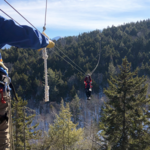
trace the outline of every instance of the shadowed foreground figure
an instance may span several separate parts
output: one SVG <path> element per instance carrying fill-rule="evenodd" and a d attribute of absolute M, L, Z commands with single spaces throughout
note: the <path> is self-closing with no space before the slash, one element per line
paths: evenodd
<path fill-rule="evenodd" d="M 0 48 L 1 48 L 6 44 L 20 48 L 26 48 L 37 49 L 46 48 L 44 47 L 50 48 L 54 47 L 55 44 L 44 35 L 39 32 L 40 31 L 35 30 L 32 28 L 28 26 L 24 25 L 17 25 L 14 21 L 10 19 L 10 20 L 3 18 L 5 17 L 0 16 Z"/>
<path fill-rule="evenodd" d="M 5 19 L 4 17 L 0 16 L 0 49 L 6 44 L 20 48 L 41 49 L 46 47 L 47 48 L 53 48 L 55 44 L 45 35 L 41 34 L 40 32 L 28 26 L 24 25 L 18 25 L 12 20 Z M 11 130 L 9 126 L 11 121 L 10 115 L 11 116 L 10 112 L 11 106 L 11 100 L 10 91 L 12 87 L 8 85 L 12 85 L 11 80 L 8 75 L 8 71 L 7 67 L 3 63 L 1 55 L 0 56 L 0 150 L 8 150 L 12 149 L 11 142 L 12 141 L 10 136 Z"/>
<path fill-rule="evenodd" d="M 4 114 L 6 115 L 0 115 L 0 125 L 5 119 L 8 123 L 8 120 L 7 113 Z"/>

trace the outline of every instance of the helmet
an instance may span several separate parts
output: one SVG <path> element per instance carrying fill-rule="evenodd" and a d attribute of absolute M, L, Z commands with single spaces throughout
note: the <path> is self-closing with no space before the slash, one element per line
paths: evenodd
<path fill-rule="evenodd" d="M 89 72 L 87 75 L 88 76 L 90 76 Z"/>

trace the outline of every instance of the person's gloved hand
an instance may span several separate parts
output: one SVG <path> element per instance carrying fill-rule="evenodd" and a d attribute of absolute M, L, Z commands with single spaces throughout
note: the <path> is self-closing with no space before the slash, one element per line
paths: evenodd
<path fill-rule="evenodd" d="M 49 43 L 46 48 L 52 48 L 56 45 L 55 44 L 53 41 L 49 40 Z"/>
<path fill-rule="evenodd" d="M 0 62 L 0 66 L 4 68 L 6 71 L 8 75 L 8 68 L 2 63 L 4 62 Z"/>
<path fill-rule="evenodd" d="M 54 42 L 50 40 L 48 36 L 43 32 L 42 34 L 48 38 L 49 40 L 49 43 L 46 48 L 52 48 L 56 45 L 55 44 Z M 37 51 L 40 51 L 44 48 L 42 48 Z"/>

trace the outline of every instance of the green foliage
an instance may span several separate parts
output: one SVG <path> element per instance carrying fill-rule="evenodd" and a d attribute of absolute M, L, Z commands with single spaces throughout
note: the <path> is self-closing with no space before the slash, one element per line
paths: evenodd
<path fill-rule="evenodd" d="M 129 23 L 117 27 L 113 26 L 103 30 L 104 31 L 97 30 L 87 33 L 83 33 L 78 36 L 71 36 L 60 39 L 56 42 L 58 48 L 66 54 L 72 60 L 78 65 L 86 72 L 91 71 L 95 68 L 98 60 L 99 48 L 101 40 L 101 56 L 100 63 L 94 74 L 102 73 L 103 77 L 101 85 L 107 86 L 107 80 L 109 73 L 110 69 L 110 64 L 111 62 L 116 69 L 118 64 L 121 64 L 122 59 L 126 56 L 128 60 L 132 63 L 132 69 L 133 71 L 136 67 L 140 67 L 139 75 L 150 75 L 150 63 L 149 59 L 150 55 L 149 48 L 150 50 L 150 33 L 149 29 L 150 25 L 150 20 L 133 23 Z M 43 100 L 44 94 L 44 67 L 43 60 L 41 56 L 42 54 L 36 51 L 29 49 L 16 49 L 15 47 L 11 47 L 11 48 L 7 50 L 1 51 L 3 58 L 4 62 L 13 66 L 10 69 L 10 75 L 19 96 L 20 96 L 24 99 L 36 99 L 37 102 Z M 54 53 L 52 51 L 48 51 L 48 72 L 49 76 L 48 80 L 50 87 L 50 100 L 60 102 L 62 97 L 64 98 L 70 95 L 70 91 L 74 85 L 74 90 L 79 90 L 84 92 L 84 87 L 83 83 L 84 75 L 80 73 Z M 95 82 L 97 79 L 92 75 L 94 84 L 93 89 L 93 93 L 99 93 L 99 81 Z M 76 82 L 70 82 L 70 76 L 76 76 Z M 70 100 L 76 95 L 72 94 Z M 61 56 L 63 55 L 55 49 Z M 62 56 L 67 60 L 67 57 Z"/>
<path fill-rule="evenodd" d="M 67 89 L 67 84 L 62 80 L 62 76 L 61 71 L 56 71 L 58 70 L 53 71 L 50 67 L 48 70 L 48 82 L 50 86 L 50 99 L 54 101 L 55 101 L 60 98 L 60 96 L 64 97 L 62 96 L 66 94 L 63 93 L 65 93 L 65 89 Z"/>
<path fill-rule="evenodd" d="M 73 118 L 73 122 L 75 123 L 79 122 L 80 108 L 80 100 L 77 94 L 76 94 L 72 101 L 70 103 L 70 108 Z"/>
<path fill-rule="evenodd" d="M 77 125 L 78 124 L 74 124 L 71 120 L 71 116 L 72 116 L 70 111 L 69 104 L 67 103 L 65 108 L 64 103 L 62 99 L 61 104 L 61 106 L 59 114 L 60 115 L 56 115 L 56 119 L 54 120 L 54 124 L 49 126 L 49 129 L 47 137 L 44 142 L 42 149 L 59 149 L 64 150 L 72 147 L 73 149 L 73 145 L 77 142 L 83 139 L 83 129 L 79 128 L 80 129 L 76 129 Z"/>
<path fill-rule="evenodd" d="M 74 86 L 72 86 L 72 89 L 70 91 L 70 96 L 73 97 L 75 96 L 76 92 L 76 90 Z"/>
<path fill-rule="evenodd" d="M 111 76 L 110 80 L 108 80 L 109 85 L 108 89 L 105 89 L 104 92 L 108 98 L 108 100 L 104 105 L 102 108 L 101 117 L 100 127 L 101 131 L 101 136 L 105 139 L 109 146 L 111 145 L 111 149 L 114 150 L 139 150 L 137 149 L 147 150 L 150 146 L 149 142 L 150 138 L 150 132 L 148 127 L 150 123 L 150 115 L 148 110 L 145 106 L 149 107 L 150 98 L 146 98 L 147 90 L 148 86 L 145 83 L 146 79 L 144 76 L 140 77 L 137 76 L 138 72 L 138 68 L 133 72 L 131 72 L 131 64 L 128 62 L 126 56 L 123 60 L 123 61 L 121 66 L 119 66 L 120 72 L 117 76 L 113 77 Z"/>
<path fill-rule="evenodd" d="M 34 111 L 27 107 L 26 108 L 27 102 L 28 101 L 23 101 L 19 96 L 18 98 L 18 102 L 17 102 L 14 100 L 12 104 L 13 108 L 12 107 L 13 124 L 14 130 L 13 134 L 15 147 L 15 150 L 19 150 L 23 149 L 25 142 L 26 148 L 28 150 L 30 150 L 31 149 L 30 140 L 34 140 L 37 139 L 37 138 L 40 133 L 39 131 L 35 131 L 36 127 L 37 129 L 38 124 L 36 124 L 32 126 L 32 121 L 35 116 Z"/>
<path fill-rule="evenodd" d="M 113 76 L 114 75 L 116 74 L 116 69 L 113 64 L 112 61 L 110 64 L 109 62 L 108 73 Z"/>

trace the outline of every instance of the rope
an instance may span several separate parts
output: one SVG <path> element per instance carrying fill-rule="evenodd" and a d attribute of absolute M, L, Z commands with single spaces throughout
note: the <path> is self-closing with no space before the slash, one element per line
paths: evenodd
<path fill-rule="evenodd" d="M 5 0 L 4 1 L 11 7 L 22 17 L 33 27 L 42 34 L 38 29 L 34 26 L 22 15 L 20 14 L 22 13 L 20 13 L 11 5 Z M 57 50 L 61 51 L 72 63 L 76 65 L 77 68 L 78 67 L 78 69 L 76 68 L 76 71 L 77 69 L 80 73 L 81 71 L 82 70 L 82 72 L 85 76 L 85 71 L 78 66 L 78 65 L 76 64 L 65 54 L 55 46 Z M 43 31 L 46 30 L 46 21 L 47 7 L 47 0 L 46 0 L 46 4 L 45 15 L 45 25 L 44 23 Z M 94 72 L 98 66 L 100 59 L 100 53 L 99 55 L 99 60 L 96 66 L 92 72 L 91 71 L 91 76 L 93 72 Z M 69 63 L 69 64 L 75 68 L 72 64 Z M 64 58 L 63 59 L 68 63 Z M 62 58 L 61 55 L 60 57 Z M 80 68 L 80 72 L 79 70 Z"/>
<path fill-rule="evenodd" d="M 47 0 L 46 0 L 46 4 L 45 11 L 45 22 L 43 28 L 43 33 L 46 29 L 46 21 L 47 9 Z"/>
<path fill-rule="evenodd" d="M 14 21 L 19 25 L 21 25 L 11 17 L 5 12 L 1 9 L 0 9 L 3 13 Z"/>
<path fill-rule="evenodd" d="M 81 68 L 74 62 L 62 51 L 57 47 L 55 46 L 57 50 L 64 54 L 72 63 L 78 67 L 78 69 L 80 69 L 85 75 L 85 71 Z"/>
<path fill-rule="evenodd" d="M 84 74 L 84 73 L 80 71 L 80 70 L 75 67 L 70 63 L 57 53 L 53 50 L 53 52 L 65 61 L 69 64 L 75 69 L 81 73 Z"/>
<path fill-rule="evenodd" d="M 31 23 L 20 13 L 10 4 L 5 0 L 4 1 L 11 7 L 22 17 L 33 27 L 38 31 L 41 33 L 34 25 L 31 24 L 33 23 Z"/>
<path fill-rule="evenodd" d="M 56 46 L 55 46 L 57 50 L 64 54 L 70 61 L 78 67 L 78 69 L 82 70 L 82 73 L 83 71 L 85 74 L 85 71 L 84 71 L 68 57 L 63 51 L 59 50 L 60 49 Z M 47 8 L 47 0 L 46 0 L 45 13 L 45 24 L 44 22 L 43 33 L 46 29 L 46 22 Z M 60 58 L 62 58 L 66 61 L 63 57 Z M 59 54 L 59 56 L 60 56 L 60 55 Z M 67 63 L 68 63 L 68 62 L 67 61 Z M 70 64 L 70 63 L 69 62 L 69 64 Z M 74 68 L 75 68 L 75 67 L 74 66 Z M 80 72 L 81 72 L 81 71 L 80 71 Z"/>
<path fill-rule="evenodd" d="M 34 26 L 22 15 L 20 14 L 22 13 L 20 13 L 11 5 L 5 0 L 4 1 L 11 7 L 22 17 L 33 27 L 38 31 L 41 33 L 38 29 Z M 85 71 L 82 69 L 76 64 L 65 54 L 55 46 L 57 49 L 58 50 L 62 52 L 70 61 L 78 67 L 78 69 L 82 70 L 82 71 L 85 75 Z M 47 0 L 46 0 L 46 4 L 45 15 L 45 21 L 43 29 L 43 31 L 46 30 L 46 21 L 47 7 Z M 81 72 L 81 71 L 80 70 L 80 72 Z"/>

